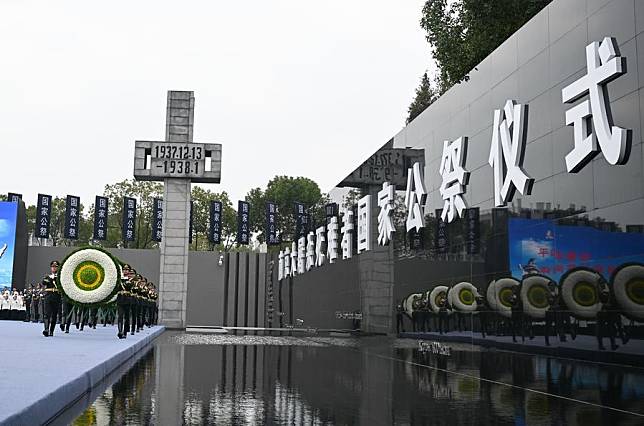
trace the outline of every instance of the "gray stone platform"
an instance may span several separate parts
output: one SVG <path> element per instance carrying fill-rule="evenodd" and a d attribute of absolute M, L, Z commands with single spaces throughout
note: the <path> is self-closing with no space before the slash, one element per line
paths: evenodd
<path fill-rule="evenodd" d="M 587 335 L 578 335 L 574 341 L 567 335 L 567 342 L 560 342 L 558 337 L 550 336 L 550 346 L 545 346 L 544 336 L 536 336 L 531 341 L 527 336 L 524 343 L 521 338 L 517 336 L 517 343 L 512 342 L 512 336 L 487 336 L 483 338 L 479 332 L 450 332 L 442 335 L 435 332 L 402 332 L 399 336 L 405 338 L 463 343 L 469 343 L 484 347 L 491 347 L 503 350 L 536 354 L 598 362 L 644 367 L 644 341 L 640 339 L 632 339 L 624 345 L 618 337 L 615 342 L 619 345 L 617 350 L 611 352 L 609 339 L 604 338 L 604 345 L 607 349 L 602 351 L 598 349 L 596 337 Z"/>
<path fill-rule="evenodd" d="M 96 330 L 88 329 L 82 332 L 72 327 L 69 334 L 62 333 L 58 327 L 54 337 L 43 337 L 43 324 L 8 321 L 0 321 L 0 378 L 0 425 L 30 425 L 46 423 L 81 398 L 113 371 L 134 356 L 165 330 L 161 325 L 149 328 L 126 339 L 117 339 L 115 327 L 98 325 Z"/>

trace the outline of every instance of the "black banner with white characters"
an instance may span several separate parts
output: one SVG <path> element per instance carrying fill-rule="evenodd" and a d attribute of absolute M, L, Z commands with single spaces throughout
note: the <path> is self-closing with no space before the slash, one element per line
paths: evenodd
<path fill-rule="evenodd" d="M 193 240 L 193 217 L 194 203 L 192 200 L 190 203 L 189 222 L 189 244 L 191 244 Z"/>
<path fill-rule="evenodd" d="M 466 244 L 467 254 L 478 254 L 480 249 L 479 247 L 480 235 L 480 219 L 479 221 L 480 213 L 478 207 L 466 209 L 465 219 L 466 225 Z"/>
<path fill-rule="evenodd" d="M 275 245 L 279 244 L 279 238 L 277 232 L 277 207 L 276 203 L 270 202 L 266 202 L 266 241 L 267 245 Z"/>
<path fill-rule="evenodd" d="M 52 198 L 50 195 L 38 194 L 37 201 L 37 211 L 34 234 L 38 238 L 49 238 L 51 218 L 51 208 Z"/>
<path fill-rule="evenodd" d="M 160 242 L 162 238 L 162 231 L 163 209 L 163 198 L 154 198 L 153 201 L 152 224 L 152 239 L 157 242 Z"/>
<path fill-rule="evenodd" d="M 237 243 L 242 245 L 249 244 L 250 233 L 249 226 L 249 213 L 250 207 L 248 202 L 243 201 L 239 200 L 238 203 L 238 222 Z"/>
<path fill-rule="evenodd" d="M 94 215 L 94 226 L 93 239 L 98 240 L 106 240 L 107 238 L 108 205 L 109 201 L 107 197 L 96 196 L 95 200 Z"/>
<path fill-rule="evenodd" d="M 8 193 L 7 201 L 12 202 L 20 202 L 22 199 L 22 194 L 12 193 Z"/>
<path fill-rule="evenodd" d="M 64 236 L 65 238 L 74 240 L 78 239 L 79 222 L 80 212 L 80 198 L 76 196 L 67 195 L 66 202 L 65 218 L 64 229 Z"/>
<path fill-rule="evenodd" d="M 330 203 L 325 205 L 325 210 L 326 222 L 327 226 L 330 222 L 332 217 L 335 217 L 339 215 L 339 205 L 336 203 Z"/>
<path fill-rule="evenodd" d="M 122 237 L 125 242 L 135 240 L 136 208 L 137 200 L 133 198 L 124 197 L 123 213 L 122 224 Z"/>
<path fill-rule="evenodd" d="M 408 232 L 409 246 L 411 250 L 420 250 L 424 249 L 424 234 L 422 230 L 418 231 L 414 228 Z"/>
<path fill-rule="evenodd" d="M 209 240 L 214 244 L 221 244 L 221 234 L 222 212 L 222 203 L 219 201 L 211 201 L 210 208 L 209 235 Z"/>
<path fill-rule="evenodd" d="M 437 253 L 440 254 L 444 254 L 448 253 L 449 244 L 448 237 L 448 232 L 447 223 L 441 219 L 442 209 L 438 209 L 435 211 L 436 217 L 435 242 L 434 246 Z"/>
<path fill-rule="evenodd" d="M 308 228 L 307 223 L 308 222 L 306 216 L 305 207 L 303 203 L 295 202 L 294 205 L 295 210 L 294 215 L 296 227 L 295 234 L 295 239 L 298 239 L 303 236 L 306 236 Z"/>

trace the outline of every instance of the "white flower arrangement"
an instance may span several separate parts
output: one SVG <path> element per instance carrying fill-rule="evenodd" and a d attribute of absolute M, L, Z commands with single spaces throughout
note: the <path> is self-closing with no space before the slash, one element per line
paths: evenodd
<path fill-rule="evenodd" d="M 599 286 L 602 279 L 599 273 L 591 269 L 583 267 L 578 267 L 570 270 L 563 275 L 561 279 L 561 293 L 564 303 L 576 318 L 586 320 L 591 320 L 596 318 L 597 314 L 602 308 L 602 304 L 599 298 Z"/>
<path fill-rule="evenodd" d="M 107 252 L 94 248 L 82 248 L 72 253 L 63 261 L 58 278 L 59 287 L 66 297 L 77 303 L 86 304 L 96 304 L 108 302 L 116 292 L 119 281 L 119 267 L 114 259 Z"/>

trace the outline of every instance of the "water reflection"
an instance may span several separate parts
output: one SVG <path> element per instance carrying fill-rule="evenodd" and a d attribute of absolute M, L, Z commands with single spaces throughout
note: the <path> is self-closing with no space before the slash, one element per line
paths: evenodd
<path fill-rule="evenodd" d="M 385 339 L 338 340 L 298 339 L 297 344 L 275 346 L 271 345 L 205 344 L 216 340 L 201 339 L 199 344 L 192 344 L 189 336 L 166 333 L 156 342 L 153 350 L 101 396 L 76 420 L 75 424 L 446 424 L 643 424 L 644 370 L 488 350 L 466 345 L 453 345 L 451 357 L 442 357 L 419 351 L 416 342 Z"/>

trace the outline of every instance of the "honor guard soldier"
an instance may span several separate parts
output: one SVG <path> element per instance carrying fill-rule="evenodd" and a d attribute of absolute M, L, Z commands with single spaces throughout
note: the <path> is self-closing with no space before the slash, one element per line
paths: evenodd
<path fill-rule="evenodd" d="M 490 308 L 485 297 L 478 295 L 476 297 L 478 315 L 480 324 L 480 330 L 483 338 L 485 338 L 488 333 L 489 335 Z"/>
<path fill-rule="evenodd" d="M 439 308 L 438 321 L 438 328 L 440 334 L 447 333 L 449 328 L 448 321 L 448 306 L 446 297 L 440 296 L 438 299 L 437 304 Z"/>
<path fill-rule="evenodd" d="M 134 281 L 131 291 L 131 309 L 132 313 L 131 334 L 132 335 L 139 331 L 140 316 L 141 302 L 141 283 L 143 278 L 140 274 L 136 274 Z"/>
<path fill-rule="evenodd" d="M 512 339 L 514 343 L 517 343 L 516 336 L 519 332 L 524 343 L 525 341 L 525 333 L 523 321 L 523 305 L 522 301 L 520 297 L 520 286 L 514 286 L 512 295 L 508 298 L 511 305 L 511 321 Z"/>
<path fill-rule="evenodd" d="M 65 333 L 69 333 L 69 329 L 71 324 L 73 314 L 74 306 L 71 302 L 67 297 L 62 297 L 61 303 L 62 307 L 62 313 L 60 325 L 61 331 L 64 331 Z"/>
<path fill-rule="evenodd" d="M 599 298 L 602 305 L 601 310 L 597 313 L 596 332 L 596 336 L 598 343 L 598 348 L 601 350 L 605 350 L 603 339 L 604 335 L 607 335 L 611 344 L 611 350 L 616 350 L 619 346 L 615 343 L 616 333 L 616 324 L 614 319 L 613 310 L 614 310 L 610 295 L 608 288 L 604 288 L 600 290 Z"/>
<path fill-rule="evenodd" d="M 40 289 L 40 284 L 36 284 L 32 291 L 31 316 L 31 322 L 38 322 L 39 318 L 39 314 L 40 296 L 41 298 Z"/>
<path fill-rule="evenodd" d="M 56 319 L 59 309 L 61 301 L 61 295 L 56 284 L 56 280 L 58 273 L 59 261 L 52 261 L 50 264 L 51 274 L 44 277 L 42 283 L 43 284 L 45 293 L 44 298 L 44 326 L 43 335 L 51 337 L 55 331 Z"/>
<path fill-rule="evenodd" d="M 152 300 L 152 316 L 151 323 L 152 325 L 156 325 L 158 317 L 158 307 L 157 303 L 158 297 L 158 293 L 155 287 L 153 285 Z"/>
<path fill-rule="evenodd" d="M 548 305 L 545 315 L 544 335 L 545 341 L 546 346 L 550 346 L 550 337 L 552 334 L 552 328 L 554 324 L 554 328 L 555 336 L 557 333 L 557 311 L 559 308 L 559 293 L 558 289 L 553 281 L 548 282 L 548 293 L 547 297 Z"/>
<path fill-rule="evenodd" d="M 401 331 L 405 333 L 403 318 L 403 312 L 404 312 L 403 308 L 402 303 L 398 303 L 396 307 L 396 327 L 398 335 Z"/>
<path fill-rule="evenodd" d="M 33 286 L 30 284 L 28 288 L 26 289 L 24 293 L 25 313 L 25 317 L 24 321 L 28 323 L 31 319 L 31 306 L 32 300 Z"/>
<path fill-rule="evenodd" d="M 121 289 L 118 293 L 117 298 L 117 316 L 118 338 L 122 339 L 126 338 L 130 327 L 130 316 L 131 294 L 130 292 L 132 284 L 131 278 L 132 279 L 135 271 L 128 264 L 122 265 L 123 275 L 121 278 Z"/>

